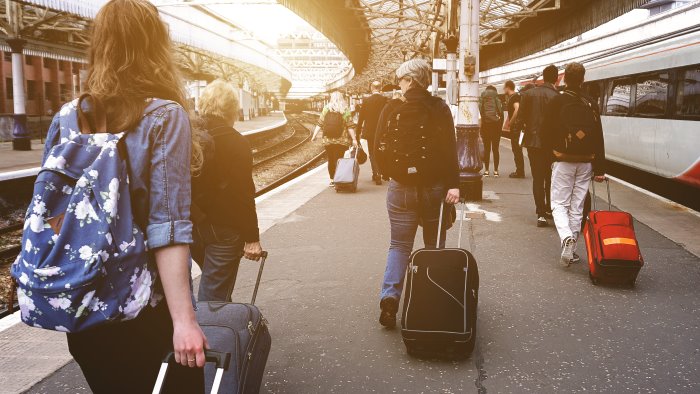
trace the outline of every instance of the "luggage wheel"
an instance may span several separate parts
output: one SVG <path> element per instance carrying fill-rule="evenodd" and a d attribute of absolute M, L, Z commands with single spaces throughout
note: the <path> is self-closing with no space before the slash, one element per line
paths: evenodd
<path fill-rule="evenodd" d="M 598 281 L 597 279 L 593 277 L 592 273 L 589 270 L 589 277 L 592 283 L 592 284 L 597 286 L 598 285 Z"/>

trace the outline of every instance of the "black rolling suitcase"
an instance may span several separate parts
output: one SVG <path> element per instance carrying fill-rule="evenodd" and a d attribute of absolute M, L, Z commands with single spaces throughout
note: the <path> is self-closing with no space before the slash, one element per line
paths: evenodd
<path fill-rule="evenodd" d="M 266 363 L 271 346 L 271 337 L 268 330 L 267 322 L 259 310 L 254 304 L 268 252 L 263 252 L 251 302 L 250 304 L 206 301 L 197 302 L 197 319 L 206 337 L 211 348 L 232 354 L 231 366 L 222 376 L 220 393 L 241 394 L 259 393 Z M 208 393 L 215 382 L 216 371 L 214 366 L 207 364 L 205 368 L 205 386 Z"/>
<path fill-rule="evenodd" d="M 478 297 L 479 278 L 476 260 L 469 251 L 460 248 L 462 228 L 464 217 L 464 205 L 461 209 L 458 248 L 439 248 L 439 235 L 441 231 L 444 205 L 440 208 L 440 218 L 438 230 L 438 248 L 425 248 L 414 251 L 411 256 L 407 274 L 402 317 L 402 338 L 409 354 L 420 357 L 457 358 L 469 357 L 474 347 L 476 334 L 476 317 Z"/>

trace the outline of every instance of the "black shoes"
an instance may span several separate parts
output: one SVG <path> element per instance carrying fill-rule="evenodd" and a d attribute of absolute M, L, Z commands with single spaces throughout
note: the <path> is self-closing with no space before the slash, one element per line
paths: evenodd
<path fill-rule="evenodd" d="M 394 328 L 396 325 L 396 316 L 398 309 L 398 299 L 391 297 L 386 297 L 381 300 L 380 306 L 381 311 L 379 321 L 382 326 L 389 328 Z"/>
<path fill-rule="evenodd" d="M 549 219 L 553 219 L 553 216 L 552 211 L 546 211 L 544 215 L 545 218 Z"/>
<path fill-rule="evenodd" d="M 380 175 L 376 174 L 375 173 L 372 177 L 372 179 L 375 183 L 377 185 L 381 185 L 382 183 L 382 179 Z"/>
<path fill-rule="evenodd" d="M 509 178 L 525 178 L 525 175 L 516 171 L 516 172 L 509 174 Z"/>

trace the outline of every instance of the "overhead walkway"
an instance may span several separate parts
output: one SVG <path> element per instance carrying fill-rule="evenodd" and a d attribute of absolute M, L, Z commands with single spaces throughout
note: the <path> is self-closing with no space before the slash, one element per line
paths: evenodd
<path fill-rule="evenodd" d="M 700 333 L 698 316 L 700 312 L 700 241 L 697 237 L 700 219 L 695 213 L 619 184 L 612 186 L 615 205 L 632 213 L 646 263 L 634 289 L 591 285 L 585 261 L 566 269 L 558 264 L 558 239 L 555 228 L 536 228 L 529 171 L 526 179 L 488 178 L 484 182 L 485 201 L 469 205 L 471 222 L 463 231 L 479 263 L 481 280 L 476 350 L 470 359 L 460 362 L 421 360 L 407 356 L 398 330 L 385 330 L 378 325 L 378 296 L 389 240 L 389 227 L 385 205 L 386 186 L 371 184 L 368 165 L 363 166 L 357 194 L 337 194 L 330 188 L 324 166 L 280 190 L 274 191 L 258 200 L 263 244 L 270 254 L 257 302 L 270 323 L 273 341 L 262 393 L 488 393 L 672 392 L 693 393 L 700 392 Z M 76 393 L 89 392 L 75 363 L 71 362 L 27 392 L 32 393 Z M 17 349 L 31 355 L 34 345 L 22 325 L 0 333 L 3 349 Z M 258 265 L 243 261 L 233 300 L 248 301 Z M 17 367 L 16 360 L 1 360 L 0 387 L 28 372 Z M 509 174 L 513 169 L 511 150 L 502 144 L 500 174 Z M 59 333 L 50 349 L 68 359 Z M 456 244 L 457 227 L 449 231 L 448 244 Z M 36 365 L 46 362 L 36 357 Z"/>

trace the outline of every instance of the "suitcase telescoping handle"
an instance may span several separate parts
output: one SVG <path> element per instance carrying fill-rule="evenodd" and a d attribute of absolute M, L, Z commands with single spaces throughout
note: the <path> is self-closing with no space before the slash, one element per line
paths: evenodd
<path fill-rule="evenodd" d="M 458 243 L 457 248 L 461 248 L 461 244 L 463 225 L 466 202 L 459 200 L 462 204 L 459 220 L 459 226 Z M 445 201 L 441 201 L 440 212 L 438 227 L 436 245 L 437 248 L 440 248 L 440 242 L 444 210 Z"/>
<path fill-rule="evenodd" d="M 267 257 L 268 257 L 268 251 L 264 251 L 261 253 L 261 257 L 260 264 L 256 281 L 254 288 L 253 294 L 252 296 L 251 305 L 254 305 L 255 303 L 256 298 L 261 279 L 262 274 L 264 267 L 265 262 Z"/>
<path fill-rule="evenodd" d="M 596 182 L 592 178 L 591 182 L 592 186 L 593 197 L 592 195 L 592 202 L 593 210 L 597 210 L 596 207 L 596 195 L 595 186 Z M 610 188 L 609 180 L 606 176 L 605 181 L 607 188 L 608 203 L 609 207 L 608 211 L 612 211 Z"/>
<path fill-rule="evenodd" d="M 206 361 L 216 363 L 216 373 L 213 384 L 211 393 L 218 393 L 223 374 L 229 367 L 231 358 L 231 354 L 209 350 L 205 350 Z M 169 365 L 175 361 L 175 352 L 170 352 L 165 356 L 158 374 L 157 380 L 152 393 L 155 394 L 160 394 L 166 377 Z"/>

